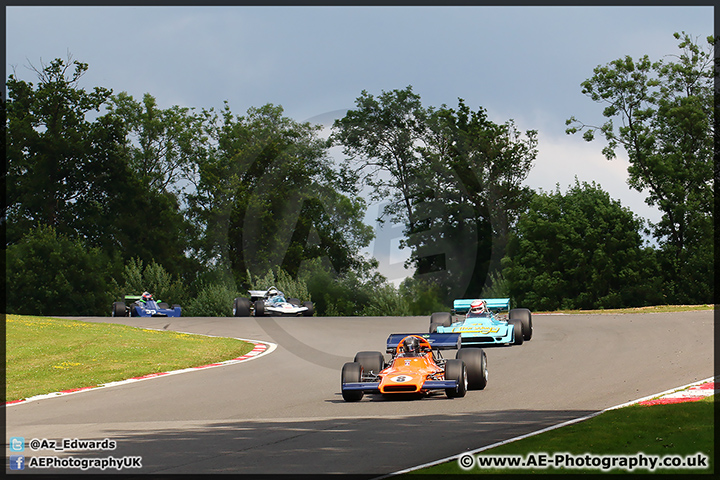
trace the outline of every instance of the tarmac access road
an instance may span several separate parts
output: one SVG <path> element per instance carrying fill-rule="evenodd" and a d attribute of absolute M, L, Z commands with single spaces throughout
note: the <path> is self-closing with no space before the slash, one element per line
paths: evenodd
<path fill-rule="evenodd" d="M 6 406 L 6 445 L 10 438 L 44 439 L 114 440 L 117 448 L 110 451 L 25 451 L 26 463 L 34 456 L 55 456 L 61 458 L 141 457 L 142 468 L 122 473 L 165 474 L 233 473 L 248 474 L 300 474 L 349 473 L 379 476 L 479 448 L 676 387 L 713 376 L 713 311 L 676 313 L 580 315 L 533 315 L 534 338 L 520 346 L 487 348 L 489 380 L 486 390 L 469 392 L 464 398 L 448 399 L 443 393 L 408 402 L 367 395 L 358 403 L 343 402 L 340 392 L 340 370 L 361 350 L 383 350 L 389 333 L 425 333 L 429 326 L 429 317 L 102 318 L 98 317 L 71 317 L 81 320 L 266 341 L 279 345 L 271 353 L 245 362 Z M 100 470 L 28 469 L 11 473 L 96 473 Z"/>

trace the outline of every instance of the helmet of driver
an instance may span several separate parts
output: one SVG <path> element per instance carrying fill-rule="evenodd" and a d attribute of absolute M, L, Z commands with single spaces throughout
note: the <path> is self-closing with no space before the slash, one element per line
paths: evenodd
<path fill-rule="evenodd" d="M 419 340 L 415 337 L 407 337 L 403 342 L 403 349 L 404 353 L 409 354 L 417 354 L 419 351 Z"/>
<path fill-rule="evenodd" d="M 152 295 L 148 292 L 147 291 L 142 294 L 142 300 L 146 302 L 150 300 L 152 300 Z"/>
<path fill-rule="evenodd" d="M 487 305 L 485 301 L 483 300 L 476 300 L 471 303 L 470 310 L 473 313 L 485 313 L 487 310 Z"/>

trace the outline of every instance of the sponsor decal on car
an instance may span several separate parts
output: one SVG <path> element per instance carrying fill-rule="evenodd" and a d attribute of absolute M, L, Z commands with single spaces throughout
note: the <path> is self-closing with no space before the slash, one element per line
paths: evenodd
<path fill-rule="evenodd" d="M 464 326 L 460 327 L 456 327 L 455 331 L 486 334 L 491 333 L 495 333 L 499 332 L 499 327 L 494 327 L 482 326 L 478 328 L 477 326 Z"/>

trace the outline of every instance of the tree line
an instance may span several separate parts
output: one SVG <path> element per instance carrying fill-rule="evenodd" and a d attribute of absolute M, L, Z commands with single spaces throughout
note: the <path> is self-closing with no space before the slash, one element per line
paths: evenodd
<path fill-rule="evenodd" d="M 321 137 L 321 127 L 287 118 L 281 106 L 266 104 L 236 116 L 226 102 L 220 111 L 173 106 L 162 110 L 149 92 L 140 99 L 97 86 L 87 91 L 80 83 L 89 66 L 70 57 L 33 67 L 37 84 L 8 75 L 5 114 L 6 161 L 4 218 L 6 258 L 6 312 L 32 314 L 107 315 L 112 301 L 146 289 L 170 303 L 181 303 L 187 315 L 228 316 L 235 296 L 274 284 L 294 297 L 312 299 L 319 315 L 423 314 L 448 309 L 454 297 L 511 296 L 514 304 L 537 310 L 568 308 L 605 308 L 670 303 L 710 303 L 714 300 L 713 263 L 713 189 L 714 115 L 712 36 L 706 50 L 685 33 L 678 35 L 680 53 L 672 61 L 624 58 L 596 68 L 592 77 L 582 84 L 582 93 L 604 106 L 605 124 L 594 126 L 569 118 L 567 134 L 582 132 L 588 142 L 599 132 L 608 144 L 602 149 L 609 160 L 623 147 L 630 160 L 630 187 L 647 193 L 647 202 L 663 212 L 659 224 L 650 225 L 614 200 L 599 185 L 575 182 L 565 193 L 535 191 L 523 184 L 538 153 L 537 130 L 519 131 L 512 119 L 500 124 L 489 119 L 485 108 L 471 109 L 462 98 L 453 106 L 426 107 L 411 86 L 374 95 L 363 90 L 343 118 L 336 120 L 328 138 Z M 414 274 L 397 288 L 377 272 L 378 261 L 361 254 L 375 236 L 364 222 L 367 200 L 386 202 L 379 220 L 401 223 Z M 328 152 L 341 145 L 344 158 L 336 162 Z"/>

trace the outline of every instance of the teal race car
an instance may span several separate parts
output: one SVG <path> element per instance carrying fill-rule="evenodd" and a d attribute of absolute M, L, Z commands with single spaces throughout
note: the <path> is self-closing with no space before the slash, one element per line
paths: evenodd
<path fill-rule="evenodd" d="M 519 345 L 532 338 L 533 331 L 531 310 L 524 308 L 518 308 L 510 309 L 510 298 L 492 298 L 490 299 L 455 299 L 452 312 L 436 312 L 431 315 L 429 333 L 460 333 L 463 347 L 485 347 L 515 345 Z"/>

